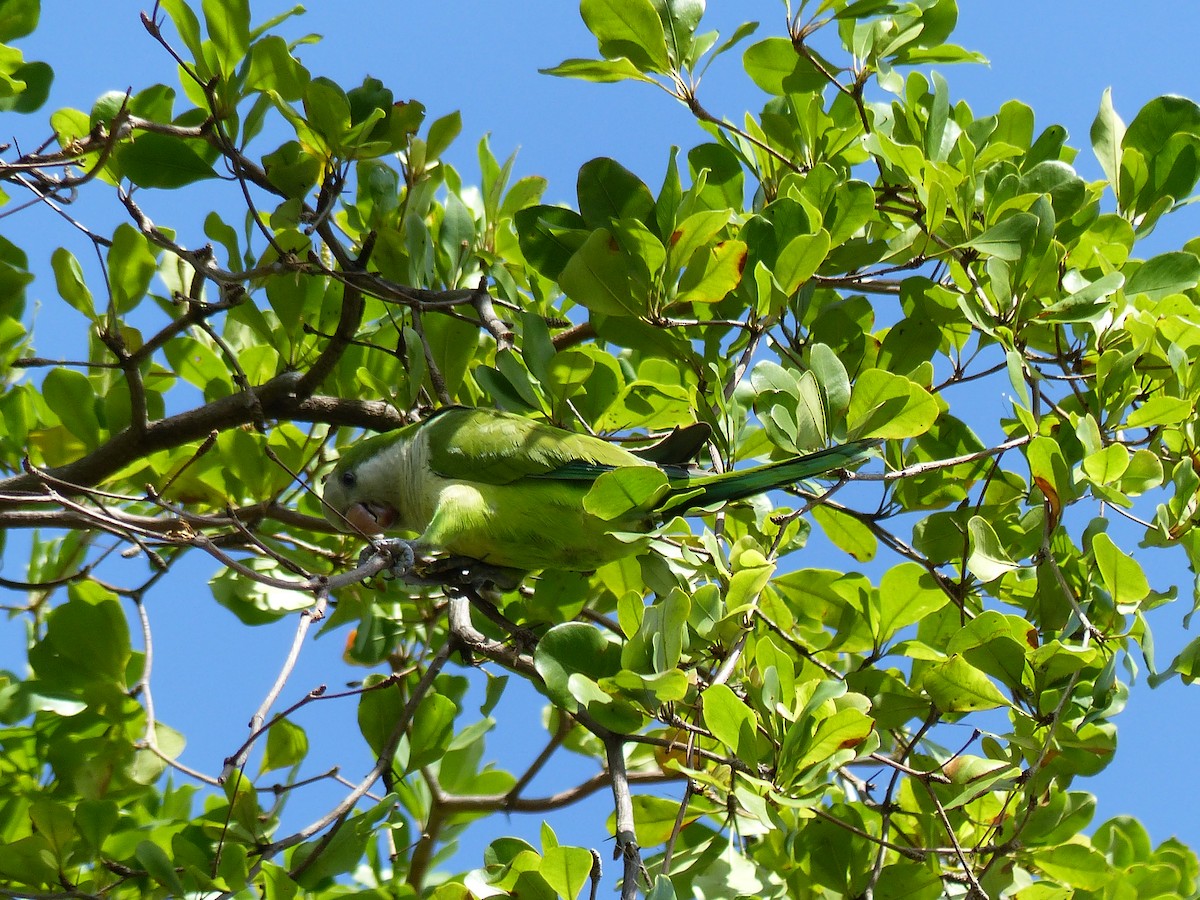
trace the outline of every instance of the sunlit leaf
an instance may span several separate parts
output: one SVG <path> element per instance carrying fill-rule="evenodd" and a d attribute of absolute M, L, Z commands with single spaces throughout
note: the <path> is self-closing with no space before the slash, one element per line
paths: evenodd
<path fill-rule="evenodd" d="M 969 664 L 961 656 L 955 655 L 945 661 L 934 665 L 925 671 L 921 685 L 938 709 L 945 713 L 955 713 L 988 709 L 1009 705 L 1009 702 L 984 673 Z"/>

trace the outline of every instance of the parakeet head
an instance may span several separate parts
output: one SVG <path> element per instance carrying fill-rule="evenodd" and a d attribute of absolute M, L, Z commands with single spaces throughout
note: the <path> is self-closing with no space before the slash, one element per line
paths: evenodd
<path fill-rule="evenodd" d="M 389 452 L 397 442 L 398 433 L 391 433 L 362 441 L 343 453 L 334 469 L 325 479 L 323 487 L 324 512 L 327 520 L 340 530 L 372 535 L 386 531 L 394 525 L 399 517 L 396 493 L 397 474 Z"/>

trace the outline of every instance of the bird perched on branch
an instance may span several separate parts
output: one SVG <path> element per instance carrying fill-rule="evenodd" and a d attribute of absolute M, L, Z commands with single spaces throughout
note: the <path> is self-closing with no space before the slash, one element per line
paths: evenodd
<path fill-rule="evenodd" d="M 417 558 L 441 553 L 479 561 L 489 566 L 520 571 L 547 569 L 588 571 L 639 550 L 638 542 L 628 540 L 629 533 L 646 533 L 672 515 L 745 498 L 864 461 L 878 442 L 859 441 L 752 468 L 717 474 L 685 466 L 678 447 L 652 448 L 640 455 L 597 437 L 575 433 L 498 410 L 449 407 L 418 423 L 360 442 L 345 452 L 325 482 L 326 517 L 335 527 L 367 536 L 401 531 L 418 534 L 409 546 Z M 686 447 L 696 443 L 685 435 L 675 443 Z"/>

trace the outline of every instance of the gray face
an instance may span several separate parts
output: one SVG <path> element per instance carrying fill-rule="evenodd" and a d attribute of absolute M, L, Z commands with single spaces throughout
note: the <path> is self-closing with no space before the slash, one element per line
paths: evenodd
<path fill-rule="evenodd" d="M 324 513 L 327 520 L 339 530 L 366 535 L 380 534 L 393 524 L 397 517 L 395 509 L 386 503 L 370 500 L 360 482 L 357 468 L 343 460 L 325 480 L 323 487 Z"/>

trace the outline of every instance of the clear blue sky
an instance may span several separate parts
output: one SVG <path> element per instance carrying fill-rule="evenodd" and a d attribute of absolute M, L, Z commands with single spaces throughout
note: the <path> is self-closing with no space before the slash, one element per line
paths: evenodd
<path fill-rule="evenodd" d="M 469 183 L 475 179 L 475 143 L 485 131 L 500 158 L 519 148 L 516 172 L 548 177 L 547 201 L 572 201 L 579 164 L 598 155 L 615 157 L 656 188 L 672 143 L 686 148 L 704 137 L 685 110 L 648 85 L 592 85 L 540 76 L 536 71 L 571 56 L 595 56 L 594 45 L 570 0 L 333 3 L 314 0 L 311 12 L 288 26 L 288 34 L 322 33 L 324 41 L 301 51 L 309 70 L 352 85 L 368 74 L 383 80 L 400 97 L 424 102 L 431 119 L 459 108 L 463 115 L 463 135 L 449 157 Z M 968 2 L 964 5 L 957 41 L 989 57 L 991 66 L 943 67 L 953 95 L 984 115 L 1014 97 L 1035 108 L 1039 128 L 1062 123 L 1081 152 L 1076 165 L 1087 178 L 1100 177 L 1086 137 L 1103 89 L 1112 86 L 1115 106 L 1127 123 L 1146 100 L 1166 92 L 1199 96 L 1194 39 L 1200 27 L 1200 6 L 1181 0 L 1142 5 L 1103 0 Z M 161 594 L 149 606 L 158 648 L 155 683 L 159 716 L 190 737 L 184 761 L 211 773 L 244 737 L 246 720 L 278 669 L 293 623 L 248 631 L 208 600 L 203 576 Z M 1140 817 L 1156 843 L 1173 834 L 1200 848 L 1200 824 L 1176 784 L 1190 781 L 1196 741 L 1197 693 L 1174 682 L 1153 692 L 1139 683 L 1118 722 L 1118 757 L 1101 776 L 1075 785 L 1099 795 L 1099 820 L 1121 813 Z M 137 16 L 147 3 L 110 0 L 101 4 L 46 4 L 44 30 L 19 44 L 28 58 L 45 59 L 56 69 L 55 91 L 41 118 L 6 116 L 3 141 L 17 135 L 26 148 L 45 136 L 44 115 L 62 105 L 87 109 L 101 92 L 174 80 L 173 65 L 143 31 Z M 43 300 L 37 327 L 46 336 L 64 313 L 48 273 L 49 254 L 63 244 L 82 256 L 86 248 L 58 219 L 34 212 L 0 221 L 0 230 L 26 248 L 41 275 L 29 295 Z M 314 748 L 312 773 L 333 762 L 347 763 L 345 745 L 356 743 L 353 705 L 329 703 L 302 719 Z M 709 70 L 700 99 L 715 114 L 739 119 L 766 99 L 743 76 L 734 53 Z M 341 637 L 332 636 L 306 649 L 284 699 L 294 699 L 319 682 L 338 683 L 362 675 L 340 662 Z M 711 3 L 710 24 L 726 35 L 742 19 L 759 18 L 761 37 L 781 30 L 784 5 L 774 0 Z M 1191 604 L 1186 599 L 1153 617 L 1161 665 L 1187 640 L 1179 622 Z M 603 793 L 573 820 L 586 828 L 560 828 L 561 838 L 594 847 L 611 803 Z M 1151 255 L 1200 233 L 1196 211 L 1169 219 L 1140 255 Z M 1158 590 L 1177 583 L 1184 599 L 1191 595 L 1192 577 L 1180 563 L 1176 569 L 1156 568 L 1151 577 Z M 520 735 L 538 729 L 536 714 L 520 710 L 502 739 L 520 747 Z M 0 635 L 0 667 L 12 667 L 20 629 L 9 623 Z M 342 771 L 352 779 L 368 763 L 359 750 Z M 107 199 L 80 214 L 112 217 L 115 204 Z M 286 4 L 255 4 L 259 22 Z M 536 824 L 515 818 L 512 825 L 536 836 Z M 314 809 L 341 792 L 309 797 Z M 567 783 L 554 778 L 540 783 L 547 791 Z M 199 221 L 172 223 L 200 232 Z"/>

